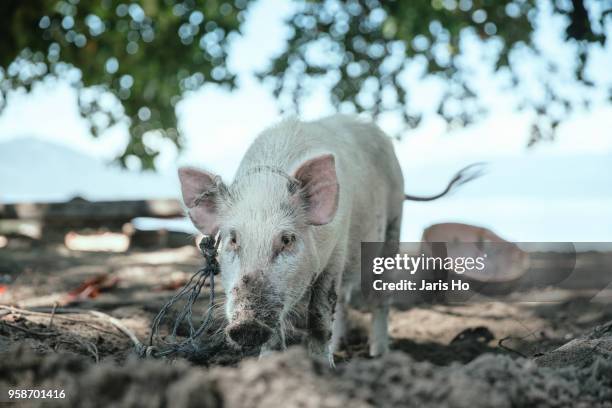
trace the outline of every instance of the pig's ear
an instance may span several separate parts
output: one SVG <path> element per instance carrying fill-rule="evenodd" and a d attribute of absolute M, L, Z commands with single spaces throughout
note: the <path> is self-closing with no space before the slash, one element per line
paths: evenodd
<path fill-rule="evenodd" d="M 339 187 L 336 175 L 335 164 L 335 160 L 333 154 L 325 154 L 311 159 L 301 164 L 294 174 L 294 176 L 301 184 L 303 194 L 302 197 L 305 200 L 304 205 L 307 211 L 308 221 L 311 225 L 324 225 L 332 221 L 336 213 L 338 205 Z"/>
<path fill-rule="evenodd" d="M 209 235 L 215 235 L 218 229 L 217 204 L 217 199 L 218 189 L 216 184 L 214 175 L 205 171 L 190 167 L 181 167 L 178 172 L 181 185 L 183 199 L 184 203 L 188 209 L 189 216 L 196 227 L 203 233 Z"/>

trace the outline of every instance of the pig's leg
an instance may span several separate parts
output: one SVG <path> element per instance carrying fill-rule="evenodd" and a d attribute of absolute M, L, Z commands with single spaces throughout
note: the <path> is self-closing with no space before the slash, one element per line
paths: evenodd
<path fill-rule="evenodd" d="M 385 354 L 388 350 L 389 337 L 388 334 L 388 317 L 389 307 L 386 301 L 384 303 L 376 305 L 371 308 L 372 320 L 370 338 L 370 355 L 374 357 Z"/>
<path fill-rule="evenodd" d="M 308 311 L 308 344 L 311 355 L 327 357 L 333 366 L 333 356 L 330 349 L 329 344 L 332 332 L 332 322 L 337 299 L 336 286 L 336 276 L 328 269 L 320 274 L 313 283 L 311 290 L 311 296 Z"/>
<path fill-rule="evenodd" d="M 338 298 L 336 306 L 332 328 L 332 336 L 330 344 L 330 353 L 332 354 L 339 350 L 346 338 L 346 334 L 348 325 L 348 306 L 350 303 L 350 299 L 352 291 L 352 283 L 340 279 L 336 286 L 336 291 L 338 295 Z"/>
<path fill-rule="evenodd" d="M 339 350 L 345 337 L 347 328 L 347 315 L 346 302 L 340 298 L 337 303 L 333 322 L 332 331 L 332 335 L 330 345 L 330 353 L 332 354 Z"/>
<path fill-rule="evenodd" d="M 388 325 L 389 303 L 387 299 L 383 299 L 374 303 L 370 307 L 372 318 L 370 338 L 370 356 L 380 356 L 388 351 L 389 344 Z M 381 255 L 384 257 L 393 257 L 399 252 L 399 237 L 401 225 L 401 215 L 389 221 L 385 234 L 385 243 L 383 247 Z"/>

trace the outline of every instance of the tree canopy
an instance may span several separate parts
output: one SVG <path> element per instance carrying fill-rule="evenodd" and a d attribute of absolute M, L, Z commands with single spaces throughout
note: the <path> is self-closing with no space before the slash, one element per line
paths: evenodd
<path fill-rule="evenodd" d="M 34 83 L 48 77 L 60 77 L 69 80 L 78 90 L 80 111 L 90 124 L 94 136 L 122 120 L 128 120 L 131 139 L 119 159 L 123 165 L 130 156 L 140 159 L 143 169 L 153 168 L 157 151 L 147 144 L 143 137 L 148 131 L 157 130 L 180 148 L 182 141 L 178 131 L 174 106 L 185 92 L 198 89 L 205 82 L 219 83 L 230 87 L 234 86 L 235 76 L 226 67 L 228 43 L 238 30 L 247 1 L 185 0 L 144 0 L 137 2 L 126 2 L 115 0 L 88 1 L 68 0 L 10 0 L 0 2 L 0 28 L 2 39 L 0 46 L 1 86 L 2 102 L 6 101 L 7 93 L 16 88 L 24 88 L 29 91 Z M 119 110 L 114 98 L 108 96 L 115 96 L 120 102 Z"/>
<path fill-rule="evenodd" d="M 528 50 L 541 59 L 546 68 L 540 80 L 541 93 L 521 95 L 517 108 L 535 111 L 532 141 L 551 136 L 562 119 L 579 104 L 589 106 L 596 85 L 587 73 L 592 46 L 605 46 L 612 12 L 612 0 L 419 0 L 411 1 L 389 0 L 294 0 L 295 11 L 287 22 L 291 33 L 285 48 L 258 77 L 273 83 L 274 94 L 298 108 L 314 81 L 325 81 L 329 86 L 332 104 L 378 115 L 383 112 L 398 112 L 408 127 L 417 127 L 423 114 L 412 98 L 403 76 L 411 63 L 422 62 L 422 76 L 440 78 L 445 86 L 436 110 L 451 125 L 463 126 L 480 118 L 487 110 L 473 86 L 474 72 L 463 61 L 467 36 L 492 46 L 491 63 L 495 72 L 505 74 L 508 88 L 524 86 L 516 50 Z M 110 0 L 90 1 L 68 0 L 7 0 L 0 3 L 0 85 L 1 107 L 6 103 L 8 93 L 19 88 L 29 91 L 35 83 L 49 77 L 67 78 L 78 91 L 81 114 L 89 121 L 94 136 L 122 120 L 129 124 L 130 140 L 119 159 L 124 165 L 129 157 L 139 158 L 144 169 L 153 168 L 157 151 L 146 143 L 145 133 L 156 130 L 181 148 L 182 140 L 177 128 L 174 106 L 182 96 L 208 82 L 234 87 L 236 78 L 226 65 L 229 45 L 238 33 L 249 5 L 259 0 L 148 0 L 132 1 Z M 534 40 L 538 14 L 545 4 L 565 23 L 563 42 L 575 55 L 570 78 L 581 91 L 577 99 L 555 84 L 554 74 L 559 68 Z"/>

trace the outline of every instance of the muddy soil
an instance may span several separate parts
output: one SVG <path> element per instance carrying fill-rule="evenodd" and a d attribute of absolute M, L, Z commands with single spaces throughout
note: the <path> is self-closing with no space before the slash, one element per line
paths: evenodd
<path fill-rule="evenodd" d="M 367 314 L 352 310 L 350 332 L 344 348 L 335 357 L 337 368 L 331 370 L 326 362 L 311 360 L 299 344 L 265 359 L 244 356 L 224 344 L 222 337 L 204 338 L 206 352 L 189 361 L 181 357 L 169 360 L 137 359 L 131 340 L 106 318 L 112 316 L 144 342 L 154 315 L 200 265 L 199 253 L 192 247 L 153 251 L 133 251 L 122 254 L 72 252 L 59 245 L 34 248 L 0 250 L 0 274 L 9 282 L 0 296 L 0 406 L 6 401 L 7 388 L 65 389 L 66 399 L 20 401 L 24 406 L 132 406 L 157 407 L 224 406 L 228 407 L 275 406 L 447 406 L 451 407 L 494 406 L 612 406 L 612 298 L 610 290 L 538 288 L 539 297 L 546 296 L 547 302 L 516 302 L 509 298 L 458 305 L 424 305 L 390 313 L 391 353 L 377 360 L 367 357 Z M 193 314 L 203 313 L 208 301 L 204 293 Z M 106 315 L 92 315 L 88 310 L 99 310 Z"/>

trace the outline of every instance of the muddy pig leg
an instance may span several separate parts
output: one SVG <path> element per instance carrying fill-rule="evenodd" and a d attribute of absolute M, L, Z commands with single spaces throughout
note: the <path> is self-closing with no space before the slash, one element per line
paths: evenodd
<path fill-rule="evenodd" d="M 308 347 L 311 355 L 316 356 L 326 357 L 333 367 L 333 356 L 329 346 L 332 333 L 332 323 L 337 300 L 336 285 L 336 277 L 329 270 L 325 270 L 319 276 L 312 285 L 310 302 L 308 309 Z"/>
<path fill-rule="evenodd" d="M 348 309 L 351 298 L 353 284 L 344 280 L 340 280 L 336 286 L 336 292 L 338 296 L 332 329 L 332 336 L 330 346 L 330 353 L 334 353 L 340 350 L 346 340 L 346 338 L 348 327 Z M 345 270 L 345 276 L 349 272 Z"/>
<path fill-rule="evenodd" d="M 389 303 L 388 299 L 382 299 L 370 305 L 370 310 L 372 314 L 372 319 L 370 337 L 370 356 L 379 356 L 384 354 L 388 351 L 389 345 L 388 325 Z M 381 252 L 381 256 L 386 257 L 393 257 L 399 252 L 399 239 L 401 224 L 401 215 L 389 221 L 385 234 L 385 242 Z"/>
<path fill-rule="evenodd" d="M 333 323 L 332 330 L 332 335 L 330 345 L 330 353 L 332 354 L 339 350 L 342 344 L 345 339 L 347 328 L 347 302 L 340 296 L 337 302 L 336 307 Z"/>

